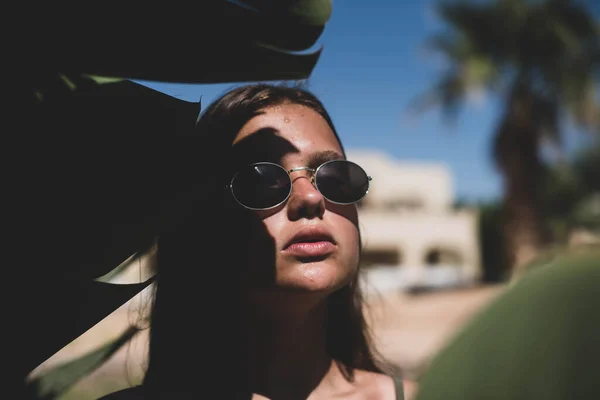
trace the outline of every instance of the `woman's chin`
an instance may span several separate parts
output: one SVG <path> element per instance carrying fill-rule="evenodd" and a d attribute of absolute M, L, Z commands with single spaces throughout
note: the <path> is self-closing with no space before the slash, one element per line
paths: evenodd
<path fill-rule="evenodd" d="M 280 288 L 286 288 L 297 291 L 316 292 L 330 293 L 340 288 L 349 281 L 350 276 L 329 260 L 321 260 L 317 261 L 303 262 L 289 267 L 279 273 L 276 280 L 276 285 Z"/>

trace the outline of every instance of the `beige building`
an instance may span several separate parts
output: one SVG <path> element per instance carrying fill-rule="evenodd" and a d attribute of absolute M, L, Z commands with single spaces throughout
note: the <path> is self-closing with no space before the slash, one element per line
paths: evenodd
<path fill-rule="evenodd" d="M 359 216 L 363 239 L 363 281 L 369 289 L 375 288 L 380 292 L 390 290 L 403 290 L 467 285 L 477 282 L 481 276 L 480 257 L 477 230 L 477 212 L 473 210 L 453 210 L 454 194 L 452 176 L 447 168 L 440 164 L 420 164 L 399 162 L 378 151 L 348 151 L 348 158 L 362 166 L 373 179 L 369 193 L 359 206 Z"/>

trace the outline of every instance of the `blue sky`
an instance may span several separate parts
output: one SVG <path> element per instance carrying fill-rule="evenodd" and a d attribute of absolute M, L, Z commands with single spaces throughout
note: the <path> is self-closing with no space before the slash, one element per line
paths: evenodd
<path fill-rule="evenodd" d="M 440 60 L 423 52 L 424 39 L 440 28 L 430 1 L 381 0 L 374 2 L 355 0 L 334 0 L 332 16 L 317 44 L 325 47 L 309 81 L 309 88 L 323 101 L 332 117 L 346 149 L 369 149 L 385 152 L 400 161 L 444 163 L 453 173 L 456 197 L 470 200 L 484 200 L 500 196 L 502 188 L 501 179 L 490 160 L 491 136 L 499 110 L 491 98 L 465 106 L 454 125 L 449 125 L 435 109 L 418 116 L 409 116 L 407 105 L 417 95 L 431 86 L 441 69 Z M 190 101 L 198 101 L 201 95 L 205 106 L 236 84 L 195 85 L 171 83 L 139 82 L 160 91 Z M 576 135 L 568 134 L 569 147 L 579 141 Z"/>

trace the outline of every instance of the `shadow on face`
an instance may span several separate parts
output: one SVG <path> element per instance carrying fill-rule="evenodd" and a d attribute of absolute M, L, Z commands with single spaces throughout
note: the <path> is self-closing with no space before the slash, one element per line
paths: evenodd
<path fill-rule="evenodd" d="M 231 155 L 231 162 L 235 169 L 232 173 L 236 172 L 239 167 L 256 162 L 263 161 L 279 163 L 281 158 L 288 154 L 300 152 L 290 141 L 278 135 L 279 131 L 277 129 L 269 127 L 263 127 L 239 140 L 232 146 Z"/>
<path fill-rule="evenodd" d="M 223 291 L 233 294 L 241 285 L 246 286 L 249 282 L 253 285 L 266 286 L 272 285 L 275 279 L 274 260 L 275 248 L 274 241 L 257 213 L 244 208 L 233 199 L 230 191 L 223 189 L 240 167 L 256 161 L 275 160 L 277 156 L 298 151 L 289 141 L 277 135 L 277 129 L 264 127 L 230 147 L 228 155 L 224 159 L 219 157 L 224 153 L 206 146 L 198 150 L 199 163 L 198 168 L 216 176 L 216 184 L 213 195 L 205 195 L 195 211 L 186 220 L 169 231 L 162 234 L 159 240 L 159 263 L 161 270 L 161 280 L 168 283 L 161 285 L 163 292 L 167 291 L 170 305 L 188 301 L 191 293 L 195 293 L 199 304 L 221 296 Z M 261 268 L 248 268 L 250 257 L 254 264 L 260 263 Z M 202 286 L 201 290 L 196 289 L 200 281 Z"/>
<path fill-rule="evenodd" d="M 228 206 L 228 223 L 233 233 L 230 242 L 232 246 L 231 251 L 237 252 L 238 261 L 236 264 L 239 269 L 242 286 L 263 287 L 272 287 L 275 283 L 275 247 L 274 240 L 268 232 L 263 222 L 264 216 L 254 211 L 246 209 L 236 203 L 228 191 L 226 202 Z M 232 147 L 229 168 L 229 179 L 242 167 L 249 164 L 266 161 L 278 164 L 281 158 L 287 154 L 299 152 L 297 148 L 286 139 L 279 136 L 276 129 L 268 127 L 263 127 L 235 143 Z M 269 213 L 279 212 L 279 207 L 269 211 Z"/>

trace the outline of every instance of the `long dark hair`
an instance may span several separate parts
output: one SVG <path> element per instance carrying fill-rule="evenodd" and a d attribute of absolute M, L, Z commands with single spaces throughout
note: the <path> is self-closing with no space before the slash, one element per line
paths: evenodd
<path fill-rule="evenodd" d="M 197 123 L 197 134 L 202 138 L 203 148 L 199 149 L 198 179 L 214 181 L 214 191 L 198 204 L 198 211 L 183 224 L 161 235 L 158 241 L 157 259 L 159 275 L 151 317 L 149 361 L 144 385 L 150 395 L 162 392 L 205 393 L 210 384 L 218 384 L 218 390 L 223 391 L 222 380 L 224 376 L 231 381 L 226 387 L 233 391 L 244 390 L 236 384 L 243 385 L 242 336 L 244 331 L 239 317 L 240 301 L 237 288 L 236 268 L 244 262 L 237 251 L 227 249 L 227 243 L 243 243 L 248 237 L 247 213 L 233 213 L 223 206 L 222 184 L 228 169 L 233 140 L 244 124 L 267 107 L 290 103 L 306 106 L 320 114 L 329 125 L 339 141 L 333 122 L 321 102 L 307 90 L 296 87 L 257 84 L 238 87 L 230 91 L 211 104 L 202 114 Z M 356 273 L 351 283 L 332 294 L 328 300 L 327 347 L 330 356 L 337 361 L 347 379 L 352 381 L 354 368 L 380 372 L 363 313 L 363 301 L 358 281 L 359 277 Z M 215 377 L 199 378 L 194 366 L 200 364 L 205 366 Z"/>

